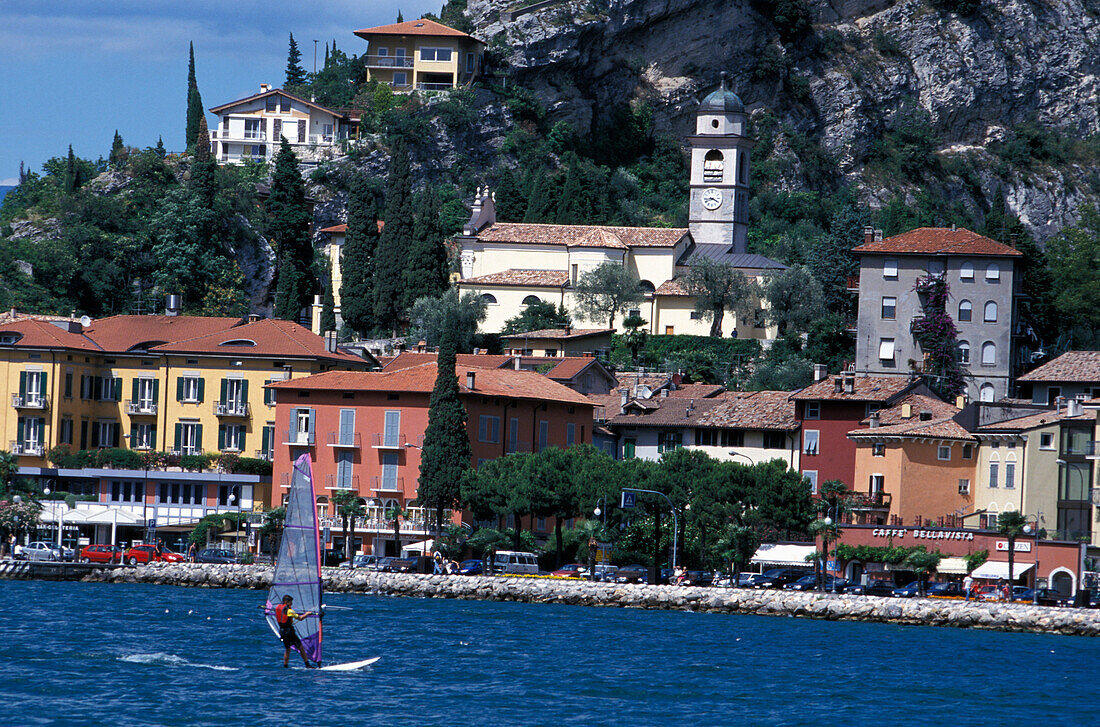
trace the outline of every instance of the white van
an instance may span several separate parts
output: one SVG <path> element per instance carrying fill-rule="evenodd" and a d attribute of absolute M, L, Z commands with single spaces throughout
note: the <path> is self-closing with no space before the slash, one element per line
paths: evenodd
<path fill-rule="evenodd" d="M 497 551 L 494 556 L 493 567 L 493 573 L 502 575 L 515 574 L 538 574 L 537 556 L 531 552 L 511 551 Z"/>

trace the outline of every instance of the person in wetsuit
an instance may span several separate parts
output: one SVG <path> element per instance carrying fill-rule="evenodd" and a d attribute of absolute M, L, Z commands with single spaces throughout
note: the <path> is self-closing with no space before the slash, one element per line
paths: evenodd
<path fill-rule="evenodd" d="M 287 594 L 274 610 L 280 633 L 280 637 L 284 645 L 284 668 L 288 667 L 289 656 L 292 647 L 296 647 L 300 654 L 307 668 L 316 668 L 317 665 L 312 664 L 307 657 L 303 646 L 294 626 L 294 622 L 310 616 L 313 612 L 306 612 L 299 615 L 292 608 L 293 597 Z"/>

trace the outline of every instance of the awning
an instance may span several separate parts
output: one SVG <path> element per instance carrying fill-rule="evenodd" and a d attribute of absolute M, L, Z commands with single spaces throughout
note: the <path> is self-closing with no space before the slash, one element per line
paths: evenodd
<path fill-rule="evenodd" d="M 402 546 L 402 554 L 409 552 L 417 552 L 425 555 L 430 553 L 434 539 L 426 540 Z"/>
<path fill-rule="evenodd" d="M 762 544 L 751 560 L 751 563 L 767 566 L 784 566 L 807 567 L 812 564 L 806 558 L 816 552 L 817 548 L 813 545 L 777 544 Z"/>
<path fill-rule="evenodd" d="M 881 339 L 880 342 L 879 355 L 879 359 L 884 360 L 892 360 L 895 355 L 895 343 L 893 339 Z"/>
<path fill-rule="evenodd" d="M 124 510 L 107 507 L 95 508 L 84 508 L 68 509 L 66 505 L 62 507 L 48 507 L 43 509 L 40 515 L 40 521 L 48 523 L 55 523 L 62 521 L 67 525 L 90 525 L 99 524 L 108 525 L 115 524 L 123 526 L 131 526 L 140 524 L 140 519 Z"/>
<path fill-rule="evenodd" d="M 1009 565 L 1007 561 L 987 561 L 972 572 L 972 577 L 980 579 L 1003 579 L 1007 580 L 1009 577 L 1008 567 Z M 1024 563 L 1016 561 L 1013 567 L 1013 579 L 1017 579 L 1035 566 L 1033 562 Z"/>
<path fill-rule="evenodd" d="M 937 573 L 948 575 L 965 575 L 968 571 L 967 561 L 963 558 L 955 557 L 944 557 L 937 568 Z"/>

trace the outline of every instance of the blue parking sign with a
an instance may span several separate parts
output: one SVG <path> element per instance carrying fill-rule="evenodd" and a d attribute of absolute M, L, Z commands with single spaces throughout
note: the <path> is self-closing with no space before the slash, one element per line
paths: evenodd
<path fill-rule="evenodd" d="M 635 500 L 636 494 L 632 492 L 627 492 L 625 491 L 621 493 L 621 507 L 625 509 L 635 508 Z"/>

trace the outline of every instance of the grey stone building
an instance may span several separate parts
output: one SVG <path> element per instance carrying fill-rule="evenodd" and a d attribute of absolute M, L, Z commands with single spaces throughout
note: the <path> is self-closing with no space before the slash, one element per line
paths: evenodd
<path fill-rule="evenodd" d="M 924 356 L 911 331 L 913 320 L 924 314 L 915 286 L 918 280 L 931 274 L 945 276 L 950 296 L 947 308 L 959 331 L 959 359 L 968 372 L 966 396 L 972 400 L 992 401 L 1008 395 L 1013 360 L 1015 261 L 1023 255 L 1015 249 L 965 229 L 921 228 L 884 239 L 879 231 L 867 230 L 864 244 L 853 249 L 860 258 L 859 294 L 855 368 L 858 373 L 906 376 L 923 369 Z"/>

